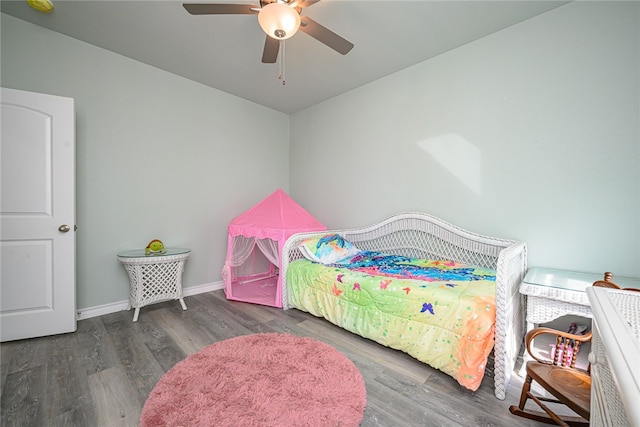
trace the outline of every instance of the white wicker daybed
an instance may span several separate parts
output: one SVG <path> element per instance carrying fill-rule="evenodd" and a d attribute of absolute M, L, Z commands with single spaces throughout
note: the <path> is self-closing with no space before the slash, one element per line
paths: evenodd
<path fill-rule="evenodd" d="M 491 314 L 491 339 L 495 336 L 494 355 L 494 372 L 495 396 L 503 400 L 519 351 L 524 332 L 524 314 L 518 289 L 526 271 L 526 245 L 521 242 L 486 236 L 467 231 L 428 214 L 418 213 L 403 213 L 391 217 L 375 225 L 363 228 L 295 234 L 288 239 L 283 248 L 281 274 L 284 309 L 296 308 L 324 318 L 348 330 L 393 348 L 404 351 L 420 360 L 446 372 L 438 364 L 418 357 L 413 348 L 417 344 L 402 342 L 389 342 L 382 325 L 378 328 L 377 322 L 398 322 L 396 314 L 380 312 L 346 324 L 340 317 L 349 310 L 351 316 L 365 311 L 362 299 L 345 299 L 352 287 L 360 291 L 360 283 L 351 282 L 344 291 L 336 289 L 336 285 L 344 286 L 341 273 L 335 280 L 336 265 L 325 266 L 306 260 L 300 249 L 301 243 L 332 233 L 340 236 L 363 251 L 373 251 L 405 257 L 429 260 L 448 260 L 468 266 L 494 270 L 495 283 L 490 284 L 495 287 L 495 306 Z M 322 285 L 319 279 L 308 279 L 317 282 L 311 285 L 303 284 L 307 279 L 291 278 L 298 266 L 305 263 L 316 265 L 310 266 L 334 274 L 333 283 Z M 410 281 L 402 280 L 402 290 L 408 295 L 413 288 L 412 295 L 433 284 L 407 285 Z M 415 333 L 421 326 L 410 316 L 400 322 L 410 325 L 404 330 Z M 385 294 L 386 300 L 368 302 L 368 310 L 384 307 L 389 300 L 389 294 Z M 425 304 L 424 315 L 434 314 L 434 306 Z M 366 296 L 374 298 L 383 294 L 376 288 Z M 459 282 L 441 282 L 440 288 L 446 289 L 444 284 L 453 288 Z M 323 310 L 335 302 L 339 304 L 329 312 Z M 364 335 L 362 322 L 376 323 L 365 325 L 368 332 Z M 303 292 L 306 304 L 298 297 Z M 330 289 L 321 286 L 333 286 L 333 294 Z M 410 333 L 401 337 L 406 341 Z M 400 289 L 396 289 L 399 295 L 404 296 Z M 304 273 L 305 277 L 318 277 Z M 362 273 L 360 279 L 365 286 Z M 428 346 L 435 346 L 432 340 Z"/>

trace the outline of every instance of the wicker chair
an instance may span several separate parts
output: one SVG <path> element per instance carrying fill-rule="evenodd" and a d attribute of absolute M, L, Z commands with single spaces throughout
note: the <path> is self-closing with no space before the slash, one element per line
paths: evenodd
<path fill-rule="evenodd" d="M 533 360 L 526 363 L 526 376 L 518 406 L 512 405 L 509 409 L 512 414 L 545 423 L 566 426 L 588 426 L 590 414 L 590 392 L 591 380 L 588 368 L 584 370 L 576 368 L 575 364 L 582 345 L 591 340 L 591 331 L 584 335 L 576 335 L 542 327 L 531 330 L 526 336 L 526 349 Z M 550 334 L 556 337 L 548 361 L 542 358 L 532 349 L 534 338 L 544 334 Z M 565 405 L 579 416 L 573 416 L 559 415 L 542 402 L 559 403 Z M 556 398 L 549 398 L 533 394 L 531 387 L 534 380 Z M 530 399 L 537 403 L 544 412 L 525 409 L 526 402 Z"/>

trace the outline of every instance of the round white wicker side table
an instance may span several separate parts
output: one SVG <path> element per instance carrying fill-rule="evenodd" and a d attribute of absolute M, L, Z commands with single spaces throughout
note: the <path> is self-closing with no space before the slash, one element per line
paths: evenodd
<path fill-rule="evenodd" d="M 186 258 L 190 255 L 191 250 L 183 248 L 167 248 L 161 253 L 145 254 L 145 249 L 139 249 L 118 253 L 117 257 L 124 266 L 129 276 L 130 282 L 130 306 L 135 309 L 133 321 L 137 322 L 141 307 L 158 302 L 175 299 L 179 301 L 183 310 L 187 309 L 182 296 L 182 275 Z"/>

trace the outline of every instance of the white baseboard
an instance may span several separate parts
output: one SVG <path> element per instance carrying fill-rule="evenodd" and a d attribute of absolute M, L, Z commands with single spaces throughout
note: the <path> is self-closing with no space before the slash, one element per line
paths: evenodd
<path fill-rule="evenodd" d="M 79 309 L 76 312 L 76 320 L 82 320 L 100 316 L 113 313 L 120 311 L 125 311 L 130 309 L 129 299 L 124 301 L 121 301 L 97 306 Z M 188 287 L 183 289 L 183 296 L 185 297 L 222 289 L 226 288 L 223 281 L 219 281 L 208 284 L 205 284 Z"/>
<path fill-rule="evenodd" d="M 129 300 L 123 301 L 97 306 L 81 309 L 76 310 L 76 320 L 81 320 L 99 316 L 109 314 L 120 311 L 124 311 L 129 309 Z"/>
<path fill-rule="evenodd" d="M 224 289 L 226 285 L 221 281 L 211 283 L 199 285 L 183 288 L 183 296 L 190 296 L 208 292 Z"/>

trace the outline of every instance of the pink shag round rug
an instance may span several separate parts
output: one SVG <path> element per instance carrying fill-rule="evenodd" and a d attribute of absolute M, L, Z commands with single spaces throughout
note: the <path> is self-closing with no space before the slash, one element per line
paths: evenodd
<path fill-rule="evenodd" d="M 238 337 L 215 343 L 179 362 L 162 377 L 150 394 L 143 408 L 140 421 L 141 427 L 172 426 L 310 426 L 358 426 L 361 422 L 366 404 L 366 389 L 361 375 L 351 360 L 328 344 L 309 338 L 287 334 L 263 333 Z"/>

